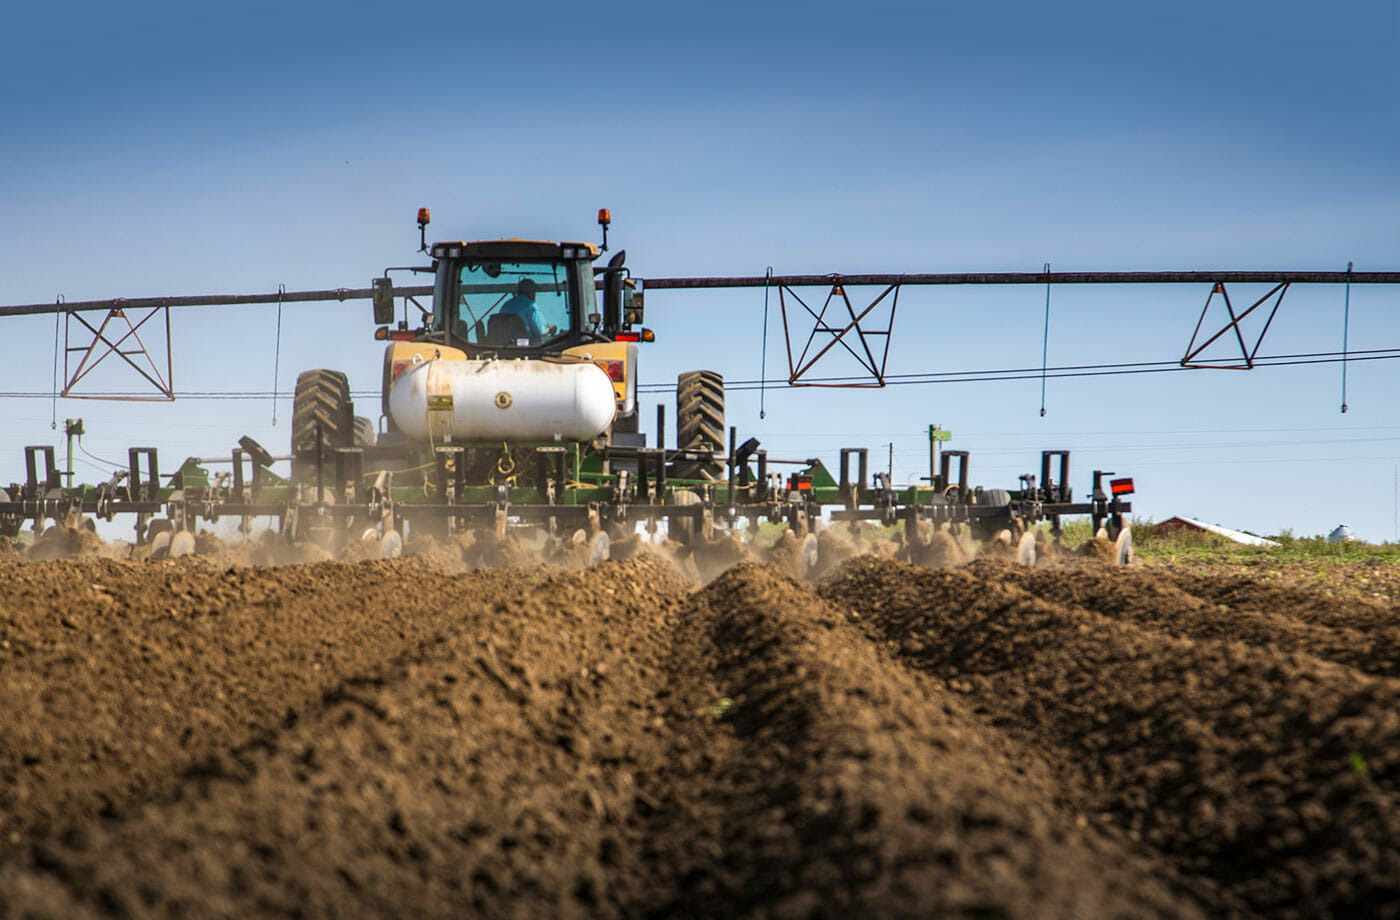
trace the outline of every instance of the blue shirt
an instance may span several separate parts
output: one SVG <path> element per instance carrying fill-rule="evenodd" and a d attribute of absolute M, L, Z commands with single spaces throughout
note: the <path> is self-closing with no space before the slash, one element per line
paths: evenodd
<path fill-rule="evenodd" d="M 526 295 L 517 293 L 504 304 L 499 311 L 500 314 L 513 314 L 521 317 L 525 325 L 527 333 L 533 341 L 541 339 L 546 335 L 546 329 L 541 314 L 535 301 Z"/>

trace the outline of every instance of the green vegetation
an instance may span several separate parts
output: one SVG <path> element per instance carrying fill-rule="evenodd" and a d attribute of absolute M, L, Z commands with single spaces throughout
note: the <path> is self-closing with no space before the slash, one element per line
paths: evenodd
<path fill-rule="evenodd" d="M 1174 529 L 1158 535 L 1152 520 L 1136 519 L 1131 521 L 1137 566 L 1167 568 L 1209 576 L 1229 575 L 1332 594 L 1392 603 L 1400 602 L 1400 543 L 1368 544 L 1360 541 L 1332 544 L 1323 536 L 1297 537 L 1290 531 L 1264 536 L 1280 544 L 1275 547 L 1242 546 L 1214 533 Z M 1064 546 L 1071 551 L 1090 539 L 1090 523 L 1081 520 L 1065 523 Z"/>
<path fill-rule="evenodd" d="M 1191 555 L 1211 555 L 1223 553 L 1246 552 L 1255 554 L 1272 552 L 1272 548 L 1243 546 L 1213 532 L 1182 529 L 1156 533 L 1154 521 L 1135 518 L 1131 522 L 1135 552 L 1140 557 L 1150 558 L 1156 556 L 1172 557 L 1180 554 Z"/>
<path fill-rule="evenodd" d="M 1140 562 L 1150 565 L 1251 566 L 1294 563 L 1361 565 L 1387 565 L 1400 563 L 1400 543 L 1371 544 L 1358 541 L 1332 544 L 1323 536 L 1297 537 L 1290 530 L 1263 536 L 1278 543 L 1277 547 L 1243 546 L 1212 532 L 1180 529 L 1157 534 L 1154 521 L 1135 517 L 1131 522 L 1135 552 Z M 1077 549 L 1092 538 L 1092 523 L 1087 519 L 1064 520 L 1062 545 L 1071 551 Z M 1048 532 L 1049 524 L 1042 524 L 1037 527 Z"/>
<path fill-rule="evenodd" d="M 1347 561 L 1389 563 L 1400 562 L 1400 544 L 1391 542 L 1374 544 L 1357 541 L 1330 544 L 1325 536 L 1295 537 L 1289 529 L 1268 537 L 1282 544 L 1273 553 L 1286 560 L 1309 561 Z"/>
<path fill-rule="evenodd" d="M 1225 555 L 1230 561 L 1247 563 L 1251 559 L 1268 560 L 1278 562 L 1367 562 L 1381 564 L 1400 562 L 1400 543 L 1371 544 L 1358 541 L 1330 544 L 1325 536 L 1295 537 L 1290 529 L 1265 537 L 1280 544 L 1276 547 L 1255 547 L 1239 545 L 1221 536 L 1207 532 L 1178 530 L 1155 534 L 1153 521 L 1134 519 L 1132 523 L 1136 553 L 1142 557 L 1174 557 L 1180 555 Z"/>

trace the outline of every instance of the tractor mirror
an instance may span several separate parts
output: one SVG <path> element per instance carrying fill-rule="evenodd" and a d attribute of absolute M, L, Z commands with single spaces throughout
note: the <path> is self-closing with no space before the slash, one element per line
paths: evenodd
<path fill-rule="evenodd" d="M 627 324 L 640 324 L 644 322 L 644 300 L 642 291 L 629 281 L 623 288 L 624 308 L 624 316 Z"/>
<path fill-rule="evenodd" d="M 621 277 L 619 273 L 609 272 L 605 275 L 604 286 L 604 313 L 606 328 L 611 329 L 616 329 L 620 327 L 622 319 L 621 302 Z"/>
<path fill-rule="evenodd" d="M 391 280 L 386 277 L 372 278 L 372 287 L 374 322 L 380 325 L 385 325 L 393 322 L 394 314 L 394 294 Z"/>
<path fill-rule="evenodd" d="M 624 250 L 618 252 L 609 262 L 604 274 L 604 292 L 603 312 L 605 329 L 612 331 L 620 329 L 623 319 L 623 266 L 626 254 Z"/>

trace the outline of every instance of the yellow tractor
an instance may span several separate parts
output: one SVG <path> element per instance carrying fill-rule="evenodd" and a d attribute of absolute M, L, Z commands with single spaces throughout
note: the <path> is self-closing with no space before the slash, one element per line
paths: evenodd
<path fill-rule="evenodd" d="M 520 503 L 523 495 L 553 506 L 600 500 L 599 488 L 617 498 L 617 474 L 637 476 L 647 437 L 640 432 L 637 393 L 638 345 L 655 337 L 644 327 L 642 293 L 628 276 L 623 251 L 599 268 L 593 265 L 606 247 L 607 211 L 598 214 L 604 229 L 603 248 L 587 242 L 551 242 L 517 239 L 426 244 L 427 209 L 418 218 L 432 266 L 410 270 L 433 273 L 431 309 L 404 295 L 404 310 L 418 304 L 417 324 L 395 319 L 395 290 L 387 274 L 373 281 L 376 338 L 385 342 L 379 425 L 355 414 L 346 374 L 337 370 L 311 369 L 298 377 L 293 418 L 293 481 L 306 488 L 334 479 L 336 492 L 359 489 L 377 472 L 394 472 L 399 488 L 418 480 L 449 504 Z M 713 482 L 723 477 L 724 419 L 722 379 L 710 371 L 695 371 L 679 376 L 677 419 L 678 446 L 691 450 L 670 460 L 672 478 Z M 461 520 L 460 511 L 442 517 Z"/>

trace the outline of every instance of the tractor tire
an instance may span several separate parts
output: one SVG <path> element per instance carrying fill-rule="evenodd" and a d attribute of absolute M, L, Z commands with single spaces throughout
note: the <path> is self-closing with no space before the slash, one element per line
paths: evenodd
<path fill-rule="evenodd" d="M 680 450 L 708 450 L 723 451 L 725 446 L 724 391 L 723 378 L 718 372 L 700 370 L 679 374 L 677 386 L 677 445 Z M 681 461 L 676 464 L 675 476 L 682 479 L 718 481 L 725 477 L 725 465 L 720 462 L 691 462 Z"/>
<path fill-rule="evenodd" d="M 988 489 L 981 492 L 978 502 L 979 505 L 996 507 L 1009 505 L 1010 501 L 1009 491 L 1002 489 Z"/>
<path fill-rule="evenodd" d="M 353 447 L 374 447 L 376 442 L 376 428 L 374 423 L 370 418 L 359 416 L 353 416 Z"/>
<path fill-rule="evenodd" d="M 298 460 L 296 453 L 316 450 L 318 427 L 323 450 L 352 446 L 355 430 L 355 424 L 347 377 L 343 372 L 324 369 L 304 371 L 298 377 L 295 391 L 292 426 L 293 482 L 315 481 L 315 459 Z"/>

